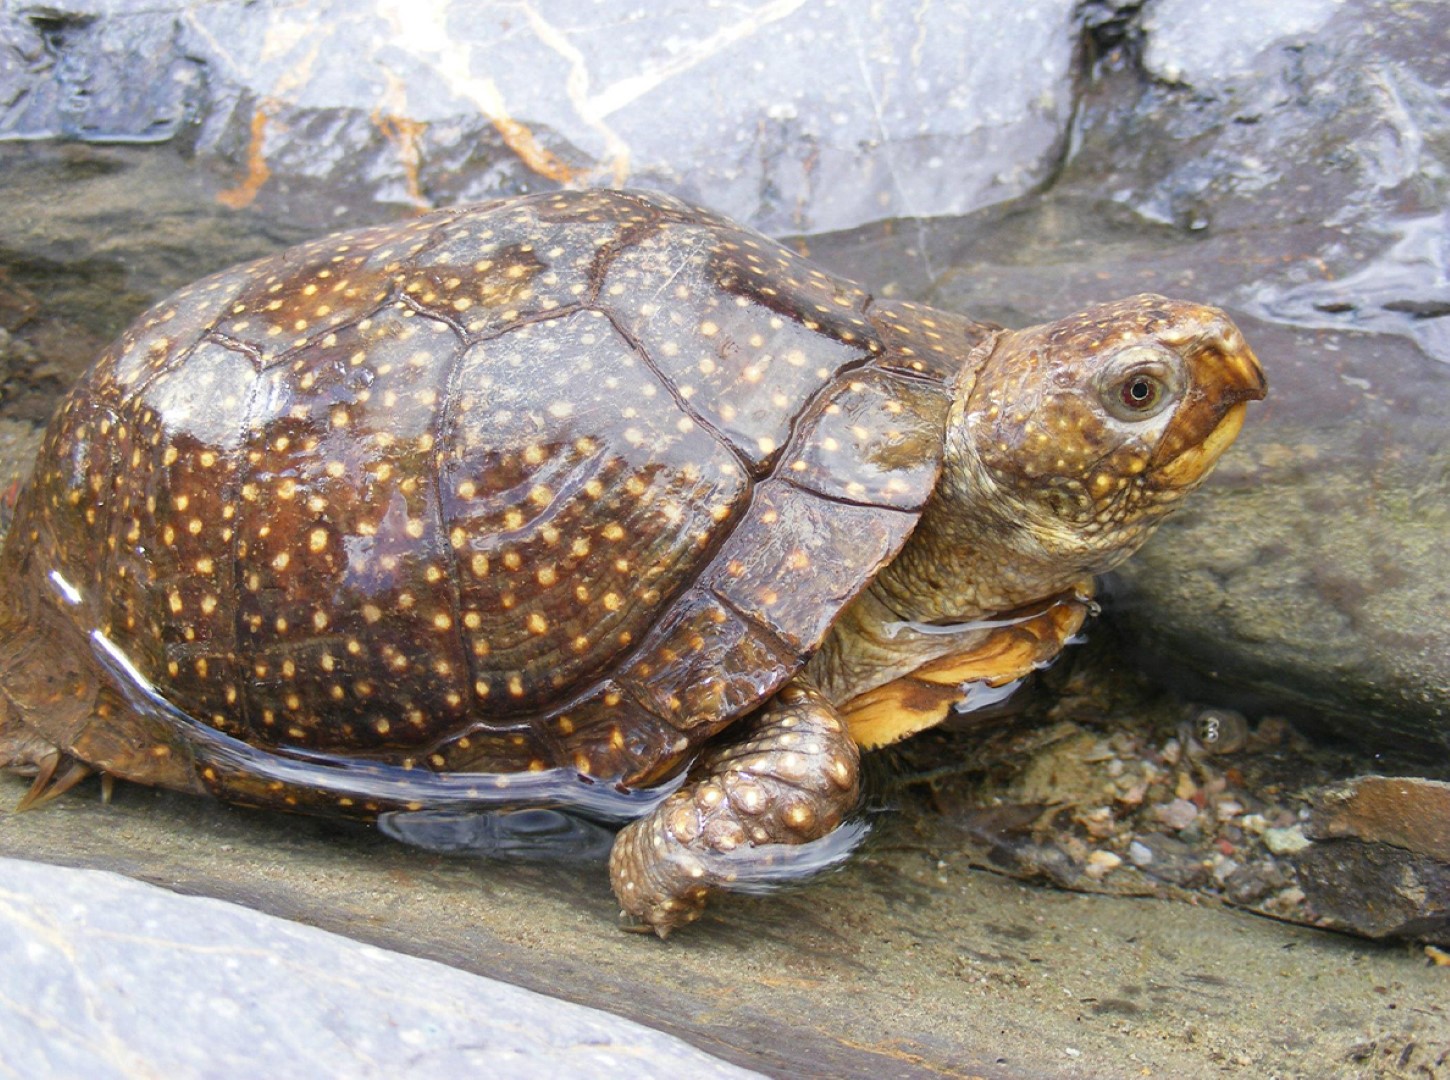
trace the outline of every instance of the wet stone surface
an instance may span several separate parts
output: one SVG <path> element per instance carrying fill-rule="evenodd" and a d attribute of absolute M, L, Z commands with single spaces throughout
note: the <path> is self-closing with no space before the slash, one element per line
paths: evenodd
<path fill-rule="evenodd" d="M 773 231 L 847 227 L 891 215 L 951 213 L 1021 194 L 1048 175 L 1060 152 L 1071 111 L 1075 40 L 1071 0 L 1029 4 L 948 2 L 916 6 L 838 4 L 793 0 L 704 7 L 689 0 L 625 7 L 561 0 L 532 4 L 334 0 L 302 10 L 283 2 L 175 0 L 142 4 L 70 0 L 41 7 L 11 6 L 0 18 L 0 98 L 11 104 L 0 123 L 0 138 L 69 137 L 98 142 L 183 142 L 202 165 L 232 176 L 225 196 L 231 205 L 261 204 L 331 225 L 308 192 L 326 191 L 353 209 L 373 202 L 432 207 L 558 185 L 648 185 L 701 197 L 733 217 Z"/>
<path fill-rule="evenodd" d="M 1264 363 L 1270 395 L 1209 483 L 1121 570 L 1120 589 L 1109 599 L 1146 666 L 1186 693 L 1254 710 L 1287 712 L 1307 731 L 1355 740 L 1375 751 L 1401 754 L 1434 773 L 1450 756 L 1450 624 L 1437 615 L 1450 600 L 1450 351 L 1445 338 L 1450 258 L 1443 207 L 1450 194 L 1450 105 L 1442 89 L 1450 79 L 1450 10 L 1439 4 L 1286 4 L 1287 38 L 1258 37 L 1230 63 L 1195 56 L 1204 4 L 1152 5 L 1150 19 L 1131 19 L 1106 41 L 1084 96 L 1075 151 L 1044 193 L 953 222 L 812 239 L 811 254 L 828 265 L 949 308 L 1019 326 L 1139 289 L 1206 298 L 1227 307 Z"/>

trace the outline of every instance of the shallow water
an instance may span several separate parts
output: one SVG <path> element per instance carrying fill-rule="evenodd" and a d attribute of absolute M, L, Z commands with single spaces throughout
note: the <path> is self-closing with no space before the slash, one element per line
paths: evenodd
<path fill-rule="evenodd" d="M 1241 1070 L 1245 1075 L 1414 1074 L 1443 1068 L 1450 1045 L 1450 987 L 1417 949 L 1377 946 L 1223 910 L 1150 900 L 1082 896 L 1026 886 L 971 867 L 949 822 L 920 807 L 876 816 L 872 838 L 841 871 L 766 898 L 734 896 L 715 901 L 701 923 L 663 942 L 618 932 L 604 867 L 597 861 L 495 863 L 402 847 L 365 828 L 232 809 L 201 799 L 123 786 L 110 807 L 88 786 L 43 811 L 18 815 L 0 809 L 0 854 L 110 869 L 186 892 L 214 895 L 645 1020 L 742 1064 L 797 1075 L 1206 1076 Z M 0 286 L 15 302 L 0 306 L 7 341 L 0 381 L 3 386 L 0 479 L 21 468 L 30 426 L 97 348 L 150 300 L 207 271 L 275 249 L 301 235 L 296 226 L 218 207 L 218 179 L 194 172 L 168 149 L 66 149 L 0 146 L 8 197 L 0 215 Z M 837 266 L 870 247 L 870 238 L 835 237 L 829 246 Z M 25 782 L 2 778 L 0 807 L 13 806 Z M 951 752 L 969 758 L 971 741 L 960 738 Z"/>

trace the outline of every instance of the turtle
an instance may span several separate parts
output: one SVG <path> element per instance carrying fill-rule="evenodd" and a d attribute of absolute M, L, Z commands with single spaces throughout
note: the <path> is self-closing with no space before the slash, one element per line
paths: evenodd
<path fill-rule="evenodd" d="M 840 835 L 858 800 L 860 753 L 939 722 L 976 691 L 1010 684 L 1051 660 L 1078 631 L 1091 606 L 1093 576 L 1122 562 L 1209 472 L 1266 386 L 1255 354 L 1222 310 L 1145 293 L 1019 331 L 911 302 L 878 298 L 758 232 L 667 194 L 581 189 L 503 199 L 325 237 L 203 279 L 146 311 L 77 383 L 51 421 L 0 557 L 0 766 L 35 778 L 21 806 L 40 805 L 90 773 L 219 797 L 233 804 L 355 818 L 552 806 L 625 823 L 613 843 L 609 874 L 626 923 L 662 935 L 700 916 L 708 893 L 758 880 L 762 867 Z"/>

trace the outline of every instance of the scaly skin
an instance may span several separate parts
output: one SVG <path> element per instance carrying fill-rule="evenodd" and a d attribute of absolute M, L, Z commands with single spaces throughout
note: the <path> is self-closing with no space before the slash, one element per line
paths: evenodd
<path fill-rule="evenodd" d="M 858 799 L 859 752 L 832 704 L 806 681 L 795 680 L 745 726 L 741 736 L 710 748 L 700 760 L 689 782 L 648 815 L 631 823 L 617 836 L 610 862 L 612 885 L 625 912 L 662 936 L 700 917 L 709 891 L 747 877 L 764 844 L 800 845 L 835 830 Z"/>

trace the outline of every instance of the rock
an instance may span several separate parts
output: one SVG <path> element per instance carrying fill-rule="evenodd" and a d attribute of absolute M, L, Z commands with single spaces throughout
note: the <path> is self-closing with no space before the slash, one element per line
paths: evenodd
<path fill-rule="evenodd" d="M 1368 776 L 1312 791 L 1304 845 L 1292 853 L 1299 881 L 1320 924 L 1373 937 L 1402 937 L 1444 944 L 1450 941 L 1450 784 L 1413 778 Z"/>
<path fill-rule="evenodd" d="M 671 1036 L 606 1013 L 283 920 L 218 900 L 183 896 L 102 871 L 72 870 L 0 857 L 0 969 L 5 973 L 0 1005 L 0 1034 L 7 1070 L 27 1076 L 134 1075 L 327 1075 L 445 1077 L 472 1074 L 528 1078 L 628 1071 L 631 1076 L 744 1078 L 761 1075 L 724 1063 Z"/>
<path fill-rule="evenodd" d="M 797 0 L 757 0 L 740 6 L 672 2 L 632 8 L 570 0 L 542 5 L 336 0 L 303 8 L 279 2 L 172 0 L 145 4 L 66 0 L 35 8 L 11 5 L 0 19 L 0 42 L 10 62 L 0 67 L 0 99 L 18 103 L 0 122 L 0 135 L 29 139 L 59 135 L 96 141 L 184 139 L 202 165 L 233 176 L 225 196 L 237 207 L 258 199 L 297 209 L 319 188 L 351 205 L 370 200 L 401 206 L 443 205 L 565 184 L 655 186 L 708 199 L 712 206 L 771 231 L 843 228 L 886 217 L 959 213 L 1022 194 L 1047 177 L 1061 154 L 1072 112 L 1075 42 L 1072 0 L 1030 4 L 957 0 L 917 7 L 807 4 Z"/>
<path fill-rule="evenodd" d="M 1307 833 L 1315 839 L 1357 838 L 1367 842 L 1391 845 L 1450 864 L 1450 783 L 1400 777 L 1366 776 L 1314 793 Z"/>
<path fill-rule="evenodd" d="M 1104 90 L 1086 113 L 1079 167 L 1112 202 L 1203 240 L 1179 251 L 1183 274 L 1250 319 L 1240 321 L 1268 371 L 1271 398 L 1214 484 L 1125 570 L 1129 623 L 1146 650 L 1178 678 L 1209 675 L 1238 685 L 1253 707 L 1282 707 L 1368 745 L 1443 764 L 1450 747 L 1450 623 L 1434 614 L 1450 605 L 1450 443 L 1444 438 L 1450 419 L 1450 215 L 1450 102 L 1440 90 L 1450 78 L 1450 10 L 1442 4 L 1302 1 L 1249 11 L 1204 0 L 1172 0 L 1152 5 L 1142 27 L 1141 71 L 1154 79 L 1136 91 Z"/>
<path fill-rule="evenodd" d="M 1200 812 L 1194 803 L 1183 798 L 1176 798 L 1164 805 L 1157 808 L 1156 817 L 1166 826 L 1175 831 L 1183 830 L 1196 821 Z"/>
<path fill-rule="evenodd" d="M 1270 852 L 1277 855 L 1293 854 L 1302 851 L 1310 845 L 1310 840 L 1305 836 L 1300 824 L 1288 827 L 1264 829 L 1262 833 L 1263 842 Z"/>
<path fill-rule="evenodd" d="M 1293 857 L 1297 878 L 1318 925 L 1375 938 L 1403 938 L 1450 945 L 1450 864 L 1389 845 L 1347 839 L 1313 844 Z"/>

